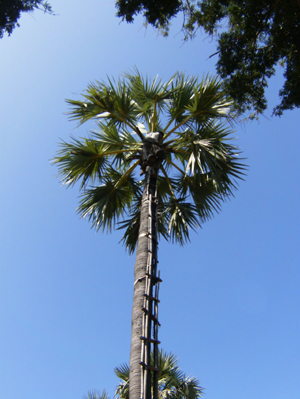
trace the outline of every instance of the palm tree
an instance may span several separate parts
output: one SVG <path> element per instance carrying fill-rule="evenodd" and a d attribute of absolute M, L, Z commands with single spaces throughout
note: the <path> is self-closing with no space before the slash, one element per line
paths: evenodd
<path fill-rule="evenodd" d="M 134 284 L 130 362 L 130 399 L 151 398 L 151 372 L 154 376 L 154 399 L 158 396 L 158 321 L 157 314 L 159 277 L 157 273 L 157 244 L 159 236 L 182 245 L 189 241 L 190 230 L 195 230 L 219 211 L 222 202 L 232 195 L 232 190 L 236 188 L 236 179 L 242 177 L 245 168 L 239 160 L 239 151 L 230 141 L 231 130 L 225 124 L 230 104 L 217 78 L 206 77 L 199 81 L 197 77 L 188 77 L 178 72 L 168 81 L 144 79 L 136 69 L 117 81 L 97 82 L 89 85 L 81 100 L 67 100 L 70 106 L 70 119 L 83 123 L 91 119 L 96 121 L 99 130 L 92 132 L 90 137 L 83 139 L 72 138 L 69 143 L 63 141 L 54 163 L 58 164 L 63 183 L 69 186 L 79 182 L 82 195 L 77 213 L 91 221 L 96 230 L 124 229 L 123 242 L 131 254 L 136 248 L 136 259 L 134 271 Z M 154 352 L 154 363 L 150 363 L 150 351 Z"/>
<path fill-rule="evenodd" d="M 187 376 L 178 368 L 178 359 L 173 353 L 167 353 L 162 350 L 160 350 L 158 354 L 158 366 L 159 370 L 158 383 L 158 399 L 198 399 L 202 397 L 203 390 L 200 386 L 198 380 L 192 377 Z M 115 369 L 115 373 L 121 381 L 118 386 L 115 393 L 115 397 L 119 399 L 129 399 L 129 375 L 130 373 L 128 365 L 125 363 Z"/>

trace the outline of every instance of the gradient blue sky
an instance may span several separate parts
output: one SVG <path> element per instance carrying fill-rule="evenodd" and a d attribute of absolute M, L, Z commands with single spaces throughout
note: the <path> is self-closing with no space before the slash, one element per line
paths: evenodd
<path fill-rule="evenodd" d="M 110 235 L 96 233 L 75 212 L 78 199 L 77 187 L 66 189 L 60 186 L 56 170 L 49 161 L 57 151 L 59 138 L 67 140 L 70 135 L 87 136 L 90 126 L 77 127 L 67 120 L 65 98 L 77 98 L 90 81 L 104 79 L 108 75 L 116 78 L 136 65 L 142 73 L 167 79 L 178 70 L 194 76 L 214 71 L 215 58 L 208 58 L 215 50 L 215 43 L 200 33 L 194 41 L 183 44 L 180 29 L 181 19 L 176 20 L 168 39 L 160 37 L 152 28 L 143 29 L 141 18 L 129 26 L 115 17 L 114 1 L 50 0 L 57 16 L 44 15 L 41 11 L 23 15 L 20 21 L 21 27 L 0 41 L 1 67 L 0 81 L 1 166 L 1 329 L 0 348 L 1 352 L 0 397 L 8 399 L 80 399 L 88 390 L 105 388 L 112 397 L 118 381 L 113 372 L 114 367 L 129 360 L 134 255 L 129 258 L 119 241 L 122 235 L 118 231 Z M 267 92 L 270 107 L 260 121 L 236 127 L 237 143 L 244 153 L 250 168 L 247 176 L 232 200 L 224 205 L 221 213 L 192 236 L 192 243 L 183 248 L 161 241 L 159 254 L 162 283 L 160 293 L 160 337 L 162 348 L 178 354 L 180 367 L 187 373 L 198 378 L 205 389 L 205 399 L 299 399 L 300 360 L 299 183 L 300 174 L 299 149 L 300 110 L 288 112 L 281 118 L 270 118 L 272 108 L 278 101 L 278 91 L 282 83 L 280 69 L 278 76 L 272 79 Z"/>

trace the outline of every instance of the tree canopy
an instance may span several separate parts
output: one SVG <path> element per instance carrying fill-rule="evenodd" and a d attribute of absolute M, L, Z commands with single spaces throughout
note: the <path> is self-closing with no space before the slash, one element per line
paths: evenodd
<path fill-rule="evenodd" d="M 242 178 L 245 167 L 240 161 L 238 149 L 232 144 L 231 131 L 224 125 L 231 103 L 222 89 L 221 80 L 207 76 L 200 82 L 197 77 L 190 77 L 178 73 L 165 83 L 156 78 L 152 81 L 142 77 L 136 69 L 133 74 L 126 74 L 124 80 L 91 83 L 83 97 L 83 101 L 69 100 L 71 119 L 78 120 L 82 123 L 93 118 L 97 123 L 99 130 L 86 139 L 72 139 L 71 143 L 61 142 L 61 148 L 53 162 L 58 165 L 63 184 L 72 185 L 81 180 L 82 199 L 78 211 L 81 216 L 90 220 L 96 229 L 111 231 L 116 225 L 125 230 L 123 241 L 130 252 L 134 252 L 138 240 L 143 182 L 136 173 L 141 168 L 143 143 L 147 132 L 162 131 L 164 135 L 161 146 L 166 154 L 166 159 L 161 163 L 158 190 L 159 207 L 158 226 L 159 235 L 174 242 L 178 242 L 182 245 L 189 240 L 189 231 L 196 229 L 218 212 L 223 201 L 232 196 L 232 190 L 236 188 L 235 179 Z M 174 176 L 170 169 L 174 169 Z"/>
<path fill-rule="evenodd" d="M 284 83 L 279 93 L 281 102 L 274 108 L 273 114 L 280 116 L 284 111 L 293 109 L 300 106 L 300 56 L 299 52 L 300 34 L 300 2 L 293 0 L 203 0 L 199 1 L 189 0 L 116 0 L 117 15 L 128 22 L 132 22 L 137 14 L 143 14 L 146 22 L 163 31 L 167 35 L 171 19 L 181 11 L 184 15 L 183 30 L 185 39 L 193 38 L 199 28 L 203 29 L 206 33 L 217 38 L 218 42 L 217 51 L 214 55 L 218 54 L 219 58 L 216 64 L 218 74 L 224 80 L 224 84 L 230 96 L 234 99 L 236 109 L 239 113 L 252 112 L 252 117 L 261 113 L 267 108 L 267 100 L 264 92 L 268 85 L 268 79 L 278 71 L 278 65 L 283 68 Z"/>
<path fill-rule="evenodd" d="M 48 13 L 52 13 L 52 9 L 50 5 L 47 1 L 39 0 L 1 0 L 0 5 L 0 38 L 3 38 L 5 32 L 10 36 L 15 27 L 20 27 L 18 21 L 22 12 L 34 11 L 34 9 L 38 9 Z"/>

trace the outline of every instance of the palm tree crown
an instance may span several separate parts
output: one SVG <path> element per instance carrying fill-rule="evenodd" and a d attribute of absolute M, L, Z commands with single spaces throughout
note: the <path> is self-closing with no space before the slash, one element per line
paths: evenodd
<path fill-rule="evenodd" d="M 200 81 L 195 77 L 187 77 L 183 74 L 177 73 L 165 83 L 157 79 L 144 79 L 136 69 L 133 74 L 128 74 L 116 82 L 109 79 L 106 83 L 98 82 L 89 85 L 81 101 L 67 100 L 71 107 L 70 119 L 79 120 L 81 124 L 90 119 L 96 120 L 98 130 L 92 132 L 90 137 L 83 139 L 72 139 L 70 143 L 62 142 L 60 151 L 54 161 L 58 166 L 64 184 L 73 185 L 80 180 L 82 195 L 78 210 L 81 216 L 89 219 L 97 230 L 125 229 L 123 242 L 131 253 L 135 250 L 138 238 L 140 219 L 140 209 L 143 187 L 140 175 L 146 173 L 147 163 L 143 155 L 147 139 L 148 132 L 161 132 L 160 141 L 155 140 L 162 155 L 156 165 L 156 171 L 158 175 L 158 234 L 169 240 L 183 244 L 189 240 L 190 229 L 194 230 L 200 226 L 218 211 L 223 200 L 231 196 L 236 184 L 236 178 L 241 178 L 245 168 L 238 158 L 240 152 L 230 141 L 231 130 L 225 127 L 226 118 L 230 105 L 222 89 L 221 82 L 216 78 L 205 77 Z"/>

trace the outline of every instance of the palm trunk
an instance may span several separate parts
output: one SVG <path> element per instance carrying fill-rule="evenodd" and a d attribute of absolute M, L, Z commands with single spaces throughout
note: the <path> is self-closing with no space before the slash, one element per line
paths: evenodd
<path fill-rule="evenodd" d="M 134 287 L 132 317 L 130 363 L 129 394 L 129 399 L 151 399 L 151 371 L 153 371 L 153 387 L 154 399 L 157 395 L 158 361 L 157 363 L 158 349 L 157 333 L 158 327 L 157 313 L 158 295 L 158 284 L 160 280 L 156 275 L 157 271 L 157 178 L 156 173 L 151 175 L 153 170 L 150 166 L 146 174 L 141 207 L 139 236 L 138 240 L 135 266 L 134 271 Z M 154 364 L 150 365 L 151 344 L 153 345 L 154 359 Z M 153 288 L 156 284 L 156 294 L 153 296 Z M 151 340 L 151 331 L 153 325 L 153 337 Z"/>

